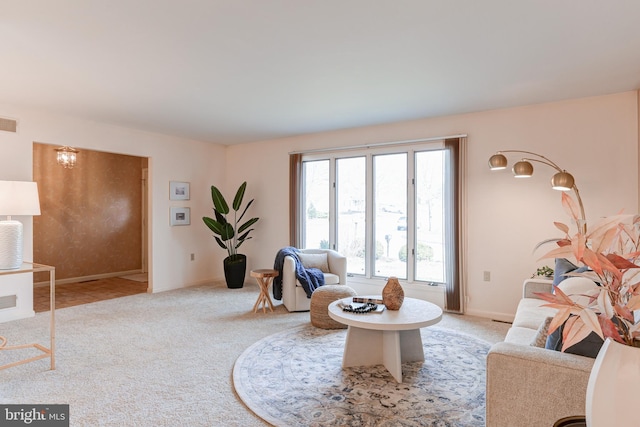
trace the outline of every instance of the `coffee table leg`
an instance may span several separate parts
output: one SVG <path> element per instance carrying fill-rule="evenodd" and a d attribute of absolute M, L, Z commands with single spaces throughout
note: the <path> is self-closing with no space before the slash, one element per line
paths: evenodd
<path fill-rule="evenodd" d="M 402 383 L 402 362 L 424 361 L 424 352 L 419 329 L 403 331 L 390 331 L 370 330 L 349 326 L 345 343 L 342 367 L 361 366 L 384 365 L 397 382 Z"/>
<path fill-rule="evenodd" d="M 400 342 L 402 358 L 402 362 L 424 361 L 424 350 L 419 328 L 412 330 L 400 331 Z"/>
<path fill-rule="evenodd" d="M 382 363 L 397 382 L 402 383 L 402 360 L 403 356 L 401 350 L 401 336 L 399 331 L 382 331 L 383 339 L 383 348 L 382 352 L 383 354 Z"/>
<path fill-rule="evenodd" d="M 382 364 L 382 352 L 383 344 L 381 331 L 371 330 L 348 326 L 347 335 L 345 342 L 342 367 L 361 366 L 366 366 Z"/>

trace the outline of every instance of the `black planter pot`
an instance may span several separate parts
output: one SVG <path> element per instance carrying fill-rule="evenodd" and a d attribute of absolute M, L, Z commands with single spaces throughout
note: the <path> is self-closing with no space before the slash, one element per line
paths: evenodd
<path fill-rule="evenodd" d="M 241 254 L 235 254 L 237 255 L 230 256 L 224 259 L 224 268 L 225 278 L 228 288 L 232 288 L 235 289 L 243 287 L 246 271 L 246 256 Z"/>

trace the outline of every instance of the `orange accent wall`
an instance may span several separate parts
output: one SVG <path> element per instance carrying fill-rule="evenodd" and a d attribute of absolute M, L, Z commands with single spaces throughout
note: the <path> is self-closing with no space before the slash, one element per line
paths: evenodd
<path fill-rule="evenodd" d="M 77 165 L 72 169 L 66 169 L 56 163 L 55 150 L 56 146 L 34 143 L 33 162 L 34 179 L 38 184 L 41 209 L 41 215 L 33 217 L 34 237 L 34 262 L 55 266 L 57 279 L 64 279 L 141 269 L 142 260 L 141 250 L 142 192 L 141 186 L 142 171 L 147 165 L 146 158 L 86 150 L 81 150 L 78 156 Z"/>

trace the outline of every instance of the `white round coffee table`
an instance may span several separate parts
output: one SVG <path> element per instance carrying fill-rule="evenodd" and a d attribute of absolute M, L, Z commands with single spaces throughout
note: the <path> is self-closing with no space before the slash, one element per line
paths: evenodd
<path fill-rule="evenodd" d="M 386 309 L 380 313 L 357 314 L 343 311 L 339 304 L 351 305 L 352 297 L 348 297 L 334 302 L 328 306 L 329 316 L 338 322 L 348 325 L 348 329 L 343 356 L 342 367 L 384 365 L 397 382 L 402 382 L 402 374 L 401 363 L 424 360 L 424 352 L 420 332 L 420 328 L 429 326 L 438 323 L 442 317 L 442 309 L 436 305 L 422 300 L 405 297 L 403 304 L 399 310 L 395 311 Z M 368 296 L 368 298 L 381 298 L 378 296 Z"/>

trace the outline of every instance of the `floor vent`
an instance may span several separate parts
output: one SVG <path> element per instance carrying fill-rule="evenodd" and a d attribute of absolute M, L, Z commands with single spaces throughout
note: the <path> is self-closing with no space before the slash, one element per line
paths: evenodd
<path fill-rule="evenodd" d="M 17 131 L 17 120 L 5 118 L 0 117 L 0 131 L 4 131 L 16 133 Z"/>
<path fill-rule="evenodd" d="M 9 296 L 4 296 L 0 297 L 0 310 L 2 309 L 15 308 L 17 305 L 17 296 L 15 295 L 7 295 Z"/>

